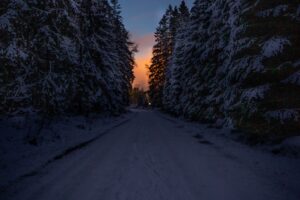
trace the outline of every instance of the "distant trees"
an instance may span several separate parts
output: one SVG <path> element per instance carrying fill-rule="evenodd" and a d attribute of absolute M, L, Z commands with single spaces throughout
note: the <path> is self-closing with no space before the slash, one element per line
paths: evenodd
<path fill-rule="evenodd" d="M 152 102 L 153 106 L 162 106 L 163 102 L 163 90 L 165 86 L 166 77 L 165 77 L 167 66 L 174 49 L 176 33 L 180 23 L 189 15 L 189 11 L 184 2 L 182 2 L 179 11 L 177 7 L 173 8 L 174 7 L 170 6 L 169 7 L 164 15 L 161 20 L 155 34 L 155 41 L 156 43 L 153 48 L 153 54 L 152 63 L 149 68 L 150 73 L 149 78 L 150 97 Z"/>
<path fill-rule="evenodd" d="M 292 133 L 300 130 L 300 86 L 299 82 L 300 58 L 300 5 L 299 1 L 272 1 L 262 0 L 255 2 L 246 0 L 238 1 L 225 1 L 221 0 L 209 1 L 196 0 L 191 11 L 190 17 L 183 18 L 182 23 L 178 23 L 175 33 L 175 37 L 164 38 L 159 33 L 152 62 L 152 70 L 156 73 L 150 73 L 150 78 L 153 82 L 149 92 L 158 95 L 163 95 L 161 104 L 155 104 L 176 115 L 183 115 L 188 118 L 196 120 L 237 127 L 243 130 L 258 133 Z M 160 44 L 174 44 L 168 46 L 170 50 L 168 56 L 158 58 L 156 52 L 163 52 L 156 46 Z M 156 95 L 151 95 L 152 99 L 157 100 Z M 163 83 L 163 87 L 153 87 Z M 162 92 L 155 88 L 163 88 Z M 156 80 L 160 84 L 154 84 Z M 162 27 L 161 23 L 158 30 Z M 172 42 L 168 42 L 171 38 Z"/>
<path fill-rule="evenodd" d="M 0 2 L 1 7 L 0 18 L 0 113 L 16 113 L 34 110 L 49 114 L 72 113 L 106 112 L 120 113 L 129 102 L 129 94 L 134 76 L 132 70 L 134 66 L 134 58 L 135 46 L 130 40 L 122 21 L 119 2 L 114 0 L 110 3 L 106 0 L 60 0 L 44 1 L 6 0 Z"/>
<path fill-rule="evenodd" d="M 138 88 L 133 88 L 131 91 L 130 98 L 130 102 L 132 106 L 144 107 L 148 107 L 150 102 L 149 103 L 149 99 L 148 92 L 146 92 L 142 89 Z"/>

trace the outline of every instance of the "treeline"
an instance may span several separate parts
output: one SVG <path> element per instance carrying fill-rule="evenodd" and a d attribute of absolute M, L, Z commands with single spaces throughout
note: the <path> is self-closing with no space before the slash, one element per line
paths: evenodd
<path fill-rule="evenodd" d="M 131 106 L 139 107 L 143 107 L 145 108 L 149 106 L 150 106 L 149 103 L 149 98 L 147 92 L 146 93 L 143 89 L 137 88 L 133 88 L 130 95 L 130 100 Z"/>
<path fill-rule="evenodd" d="M 90 112 L 110 112 L 116 114 L 122 112 L 129 102 L 129 93 L 133 77 L 134 57 L 135 47 L 130 41 L 128 33 L 123 24 L 120 14 L 120 6 L 117 0 L 78 0 L 53 0 L 49 1 L 13 0 L 0 0 L 0 114 L 22 113 L 30 111 L 37 111 L 46 114 L 60 114 L 65 113 L 86 114 Z"/>
<path fill-rule="evenodd" d="M 155 35 L 156 41 L 153 51 L 154 56 L 150 68 L 150 91 L 152 101 L 155 106 L 161 107 L 167 111 L 176 115 L 182 115 L 187 118 L 204 122 L 214 123 L 218 126 L 229 126 L 253 133 L 299 134 L 300 125 L 300 0 L 278 0 L 274 1 L 264 0 L 255 1 L 245 0 L 238 1 L 232 0 L 196 0 L 189 14 L 177 14 L 177 8 L 169 8 L 160 22 Z M 183 2 L 180 7 L 185 7 Z"/>

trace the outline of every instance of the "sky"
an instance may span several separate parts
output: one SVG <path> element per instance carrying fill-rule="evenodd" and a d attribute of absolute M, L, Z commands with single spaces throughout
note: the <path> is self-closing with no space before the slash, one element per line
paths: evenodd
<path fill-rule="evenodd" d="M 119 0 L 122 8 L 122 14 L 124 23 L 127 29 L 130 33 L 134 42 L 138 45 L 139 52 L 135 56 L 137 66 L 134 70 L 136 78 L 133 85 L 136 87 L 142 88 L 147 91 L 148 87 L 148 70 L 145 65 L 149 65 L 152 55 L 152 48 L 154 44 L 154 33 L 159 22 L 162 16 L 169 5 L 180 5 L 181 0 Z M 186 3 L 190 8 L 194 0 L 185 0 Z"/>

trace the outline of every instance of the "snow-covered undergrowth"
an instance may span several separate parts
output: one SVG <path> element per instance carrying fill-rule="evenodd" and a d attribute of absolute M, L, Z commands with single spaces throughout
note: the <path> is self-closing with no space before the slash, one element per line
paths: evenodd
<path fill-rule="evenodd" d="M 87 118 L 85 117 L 61 117 L 53 120 L 43 119 L 39 117 L 26 117 L 22 116 L 18 117 L 2 118 L 0 122 L 0 188 L 12 183 L 19 178 L 25 175 L 27 175 L 59 156 L 63 156 L 64 152 L 86 142 L 96 138 L 112 128 L 129 120 L 132 114 L 127 114 L 119 117 L 111 117 L 100 115 Z"/>

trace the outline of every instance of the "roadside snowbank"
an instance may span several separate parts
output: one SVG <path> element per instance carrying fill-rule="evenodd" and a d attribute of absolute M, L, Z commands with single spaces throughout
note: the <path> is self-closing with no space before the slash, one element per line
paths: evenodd
<path fill-rule="evenodd" d="M 44 121 L 40 132 L 39 130 L 41 122 L 35 118 L 29 120 L 24 117 L 17 117 L 6 119 L 0 119 L 0 188 L 4 187 L 25 176 L 29 176 L 36 170 L 42 167 L 48 163 L 63 156 L 66 153 L 94 140 L 108 131 L 113 128 L 128 121 L 133 114 L 131 113 L 118 117 L 96 116 L 91 118 L 79 117 L 67 117 L 53 120 L 50 122 L 45 122 Z M 37 141 L 30 144 L 29 138 L 34 135 Z"/>
<path fill-rule="evenodd" d="M 254 146 L 250 146 L 243 141 L 236 138 L 236 134 L 232 133 L 231 129 L 219 129 L 208 126 L 210 125 L 191 122 L 184 120 L 175 118 L 166 114 L 159 113 L 161 117 L 175 124 L 178 128 L 182 129 L 182 133 L 188 133 L 192 138 L 193 136 L 202 147 L 201 154 L 205 155 L 211 152 L 206 149 L 213 149 L 228 160 L 220 163 L 220 167 L 227 166 L 232 160 L 242 167 L 237 169 L 234 176 L 238 177 L 242 173 L 239 171 L 243 168 L 247 168 L 257 176 L 263 178 L 276 185 L 277 189 L 290 191 L 290 195 L 295 194 L 299 196 L 300 176 L 300 158 L 299 160 L 300 152 L 300 137 L 291 137 L 278 144 L 258 144 Z M 236 177 L 230 177 L 232 181 Z M 239 182 L 229 184 L 241 184 Z M 248 176 L 249 180 L 254 177 Z M 188 155 L 183 148 L 183 152 Z M 233 199 L 231 198 L 222 198 L 225 199 Z M 293 198 L 287 198 L 285 199 L 295 199 Z M 213 159 L 217 160 L 215 156 L 214 158 Z"/>

